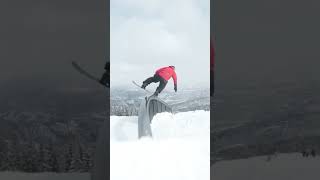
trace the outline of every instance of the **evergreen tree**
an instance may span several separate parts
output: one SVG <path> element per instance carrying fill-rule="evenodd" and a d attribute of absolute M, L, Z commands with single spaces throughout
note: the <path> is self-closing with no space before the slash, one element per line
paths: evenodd
<path fill-rule="evenodd" d="M 81 169 L 81 165 L 82 163 L 80 159 L 81 158 L 80 151 L 81 153 L 80 148 L 78 148 L 78 151 L 74 151 L 72 159 L 71 160 L 70 172 L 79 172 Z"/>
<path fill-rule="evenodd" d="M 39 150 L 38 152 L 38 156 L 37 160 L 38 160 L 37 164 L 38 168 L 38 172 L 44 172 L 46 170 L 45 166 L 46 168 L 45 161 L 45 148 L 43 144 L 40 144 Z"/>
<path fill-rule="evenodd" d="M 18 163 L 19 165 L 19 170 L 21 170 L 25 172 L 37 172 L 37 168 L 36 159 L 37 151 L 36 153 L 35 149 L 32 144 L 28 144 L 21 146 L 24 147 L 22 150 L 22 151 L 18 157 L 18 158 L 20 162 Z"/>
<path fill-rule="evenodd" d="M 71 163 L 73 158 L 72 145 L 73 144 L 69 144 L 68 146 L 68 150 L 66 154 L 65 155 L 65 172 L 69 172 L 71 167 Z"/>
<path fill-rule="evenodd" d="M 48 163 L 49 171 L 52 172 L 59 172 L 59 166 L 57 156 L 55 152 L 54 151 L 52 143 L 50 143 L 48 149 Z"/>
<path fill-rule="evenodd" d="M 83 154 L 82 168 L 83 172 L 89 172 L 92 166 L 92 161 L 88 152 L 86 150 Z"/>
<path fill-rule="evenodd" d="M 19 154 L 17 150 L 18 148 L 17 143 L 9 141 L 7 141 L 7 146 L 6 157 L 3 166 L 3 170 L 12 171 L 20 170 L 19 169 Z"/>

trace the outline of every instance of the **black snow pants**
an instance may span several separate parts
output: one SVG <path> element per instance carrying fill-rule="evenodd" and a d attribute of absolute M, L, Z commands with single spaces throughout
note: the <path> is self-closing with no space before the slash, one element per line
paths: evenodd
<path fill-rule="evenodd" d="M 108 62 L 110 61 L 106 62 L 105 67 L 104 66 L 105 71 L 102 75 L 102 77 L 100 79 L 100 83 L 105 86 L 108 87 L 110 87 L 110 62 Z"/>
<path fill-rule="evenodd" d="M 149 78 L 144 81 L 143 80 L 143 84 L 147 85 L 146 86 L 150 84 L 151 83 L 155 83 L 160 82 L 159 86 L 157 87 L 156 92 L 160 93 L 166 86 L 167 82 L 167 81 L 160 76 L 156 74 L 154 76 Z"/>

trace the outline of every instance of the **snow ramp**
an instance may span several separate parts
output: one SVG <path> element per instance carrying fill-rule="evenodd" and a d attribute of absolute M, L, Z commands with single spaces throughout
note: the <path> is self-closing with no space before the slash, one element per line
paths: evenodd
<path fill-rule="evenodd" d="M 150 98 L 146 97 L 141 101 L 139 112 L 138 121 L 138 137 L 140 138 L 146 136 L 152 137 L 151 122 L 154 116 L 158 113 L 167 112 L 171 112 L 172 114 L 172 108 L 166 103 L 162 100 L 160 99 L 156 96 L 151 96 L 149 97 Z"/>
<path fill-rule="evenodd" d="M 156 114 L 153 118 L 151 123 L 152 137 L 143 137 L 138 140 L 138 133 L 137 128 L 138 116 L 110 116 L 110 180 L 210 180 L 210 111 L 191 111 L 187 112 L 178 112 L 174 114 L 166 112 Z"/>

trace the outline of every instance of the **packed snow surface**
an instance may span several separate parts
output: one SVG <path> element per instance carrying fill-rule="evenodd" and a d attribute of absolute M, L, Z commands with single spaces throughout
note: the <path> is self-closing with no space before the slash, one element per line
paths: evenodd
<path fill-rule="evenodd" d="M 158 114 L 153 118 L 151 126 L 153 134 L 153 138 L 146 138 L 138 139 L 138 130 L 137 123 L 138 117 L 134 116 L 128 117 L 111 116 L 110 120 L 111 152 L 110 156 L 111 158 L 110 166 L 111 180 L 129 180 L 133 179 L 146 180 L 210 180 L 210 111 L 193 111 L 174 114 L 168 113 L 162 113 Z"/>

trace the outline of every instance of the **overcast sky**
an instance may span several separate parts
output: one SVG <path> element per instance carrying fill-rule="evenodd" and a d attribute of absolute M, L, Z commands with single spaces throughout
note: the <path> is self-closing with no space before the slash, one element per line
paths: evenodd
<path fill-rule="evenodd" d="M 194 86 L 199 85 L 209 87 L 210 78 L 209 75 L 209 55 L 210 21 L 209 0 L 111 0 L 110 38 L 111 80 L 111 86 L 115 87 L 120 85 L 125 86 L 131 85 L 131 81 L 134 80 L 140 83 L 146 78 L 153 75 L 156 69 L 163 66 L 175 65 L 178 78 L 178 87 Z M 173 84 L 170 79 L 169 86 Z"/>
<path fill-rule="evenodd" d="M 275 82 L 300 82 L 305 83 L 312 81 L 320 82 L 320 55 L 319 51 L 320 45 L 320 24 L 316 23 L 320 15 L 320 2 L 313 0 L 302 1 L 294 0 L 271 0 L 267 1 L 237 0 L 219 1 L 215 1 L 215 31 L 216 37 L 215 86 L 217 91 L 225 85 L 229 89 L 245 86 L 252 82 L 261 86 L 265 84 L 271 84 Z"/>
<path fill-rule="evenodd" d="M 32 89 L 34 85 L 41 86 L 53 85 L 55 87 L 72 88 L 76 86 L 91 87 L 86 84 L 92 85 L 91 81 L 81 75 L 72 68 L 70 61 L 76 60 L 89 71 L 96 76 L 100 76 L 104 70 L 103 68 L 108 57 L 109 27 L 109 21 L 108 13 L 109 9 L 107 1 L 103 0 L 99 1 L 77 0 L 40 0 L 31 0 L 27 1 L 21 0 L 16 1 L 0 1 L 0 8 L 0 88 L 7 87 L 7 83 L 21 85 L 26 89 L 22 84 L 28 84 L 27 88 Z"/>

